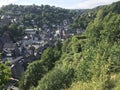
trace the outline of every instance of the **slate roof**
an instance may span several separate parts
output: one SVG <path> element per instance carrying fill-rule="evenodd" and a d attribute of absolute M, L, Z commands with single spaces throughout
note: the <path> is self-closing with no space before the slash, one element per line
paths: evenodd
<path fill-rule="evenodd" d="M 16 45 L 15 43 L 5 43 L 3 48 L 14 49 L 15 49 Z"/>
<path fill-rule="evenodd" d="M 23 60 L 23 56 L 20 56 L 11 61 L 12 65 L 13 64 L 21 60 L 22 58 Z"/>
<path fill-rule="evenodd" d="M 12 42 L 10 38 L 8 37 L 0 37 L 0 42 L 1 40 L 3 44 L 7 42 L 8 44 L 8 42 Z"/>

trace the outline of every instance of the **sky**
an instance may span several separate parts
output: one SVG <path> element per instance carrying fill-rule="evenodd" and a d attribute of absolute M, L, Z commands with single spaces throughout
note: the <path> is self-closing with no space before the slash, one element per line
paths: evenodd
<path fill-rule="evenodd" d="M 41 5 L 41 4 L 45 5 L 49 5 L 53 6 L 60 7 L 68 9 L 89 9 L 102 5 L 107 5 L 117 1 L 120 1 L 120 0 L 0 0 L 0 7 L 4 5 L 12 4 L 25 5 L 33 5 L 33 4 L 37 5 Z"/>

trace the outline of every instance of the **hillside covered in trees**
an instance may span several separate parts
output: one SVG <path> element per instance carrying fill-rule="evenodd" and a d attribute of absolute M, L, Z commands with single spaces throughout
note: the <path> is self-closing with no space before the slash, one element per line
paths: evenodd
<path fill-rule="evenodd" d="M 19 84 L 20 89 L 23 90 L 76 90 L 119 90 L 120 88 L 120 35 L 120 11 L 119 13 L 120 7 L 120 2 L 116 2 L 108 6 L 99 7 L 92 10 L 89 12 L 96 11 L 96 13 L 95 17 L 90 20 L 88 24 L 86 28 L 86 30 L 83 34 L 74 36 L 66 40 L 63 44 L 59 42 L 58 43 L 55 48 L 47 48 L 42 55 L 41 59 L 35 62 L 31 63 L 28 67 L 28 68 L 24 74 Z M 80 27 L 81 23 L 77 18 L 78 22 L 74 21 L 74 25 Z"/>
<path fill-rule="evenodd" d="M 71 22 L 74 16 L 74 15 L 79 14 L 80 14 L 85 10 L 73 10 L 65 9 L 53 6 L 45 5 L 38 6 L 36 5 L 30 5 L 26 6 L 22 5 L 15 5 L 9 4 L 11 5 L 3 6 L 0 10 L 0 15 L 7 15 L 11 16 L 10 18 L 16 19 L 18 24 L 21 24 L 25 26 L 26 27 L 38 27 L 43 28 L 45 23 L 47 26 L 52 28 L 53 25 L 55 25 L 55 26 L 63 24 L 64 19 L 65 20 L 69 20 L 69 22 Z"/>
<path fill-rule="evenodd" d="M 76 35 L 69 38 L 62 43 L 59 41 L 57 42 L 55 47 L 48 47 L 42 54 L 41 58 L 38 60 L 33 62 L 28 65 L 27 69 L 19 82 L 19 86 L 20 90 L 120 90 L 120 10 L 120 1 L 107 6 L 101 6 L 99 7 L 85 12 L 80 15 L 76 15 L 76 17 L 73 22 L 70 26 L 72 28 L 77 29 L 81 28 L 86 30 L 81 34 Z"/>
<path fill-rule="evenodd" d="M 71 25 L 72 28 L 80 29 L 78 28 L 86 29 L 87 25 L 93 20 L 94 20 L 94 19 L 97 15 L 98 12 L 101 8 L 101 17 L 99 18 L 102 18 L 108 14 L 109 12 L 120 13 L 119 7 L 120 8 L 119 2 L 115 3 L 111 4 L 113 5 L 108 5 L 100 6 L 91 10 L 89 10 L 89 9 L 84 11 L 84 13 L 80 13 L 82 14 L 76 16 L 74 19 L 74 21 Z"/>

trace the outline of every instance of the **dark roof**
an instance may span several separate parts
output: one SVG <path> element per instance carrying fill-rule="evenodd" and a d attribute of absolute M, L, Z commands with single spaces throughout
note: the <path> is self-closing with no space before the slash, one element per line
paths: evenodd
<path fill-rule="evenodd" d="M 13 64 L 23 59 L 23 56 L 20 56 L 11 61 L 12 65 Z"/>
<path fill-rule="evenodd" d="M 35 48 L 36 47 L 32 46 L 28 49 L 33 50 L 35 50 Z"/>
<path fill-rule="evenodd" d="M 6 43 L 12 42 L 10 38 L 8 37 L 0 37 L 0 42 L 1 40 L 4 45 L 6 42 L 8 42 Z"/>
<path fill-rule="evenodd" d="M 1 42 L 3 38 L 1 36 L 0 38 Z"/>
<path fill-rule="evenodd" d="M 2 37 L 0 37 L 0 43 L 3 44 L 2 39 Z"/>
<path fill-rule="evenodd" d="M 4 46 L 4 48 L 9 48 L 13 49 L 17 46 L 16 45 L 15 43 L 5 43 Z"/>

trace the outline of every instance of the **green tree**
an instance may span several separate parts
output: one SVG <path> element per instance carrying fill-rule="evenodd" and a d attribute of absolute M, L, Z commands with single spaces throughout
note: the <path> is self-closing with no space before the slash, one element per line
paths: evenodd
<path fill-rule="evenodd" d="M 53 49 L 49 47 L 45 50 L 44 50 L 43 54 L 41 56 L 41 60 L 45 61 L 44 62 L 44 64 L 48 69 L 48 70 L 52 69 L 52 68 L 54 65 L 55 60 L 54 55 Z"/>
<path fill-rule="evenodd" d="M 61 41 L 57 41 L 56 45 L 53 50 L 54 54 L 54 57 L 55 61 L 59 60 L 60 56 L 61 58 L 62 50 L 62 45 Z"/>
<path fill-rule="evenodd" d="M 0 62 L 0 89 L 2 89 L 5 84 L 6 84 L 9 79 L 11 74 L 10 71 L 9 67 L 4 64 Z"/>
<path fill-rule="evenodd" d="M 31 88 L 29 87 L 36 86 L 38 85 L 38 80 L 40 80 L 44 75 L 47 71 L 47 69 L 44 65 L 44 62 L 42 61 L 36 61 L 34 62 L 30 64 L 29 64 L 28 68 L 23 75 L 19 83 L 19 88 L 22 90 L 28 90 Z"/>
<path fill-rule="evenodd" d="M 71 82 L 73 71 L 72 69 L 66 70 L 68 71 L 65 70 L 54 68 L 55 69 L 51 71 L 44 76 L 39 82 L 39 83 L 38 87 L 34 88 L 34 90 L 61 90 L 59 89 L 64 88 L 68 86 Z"/>

